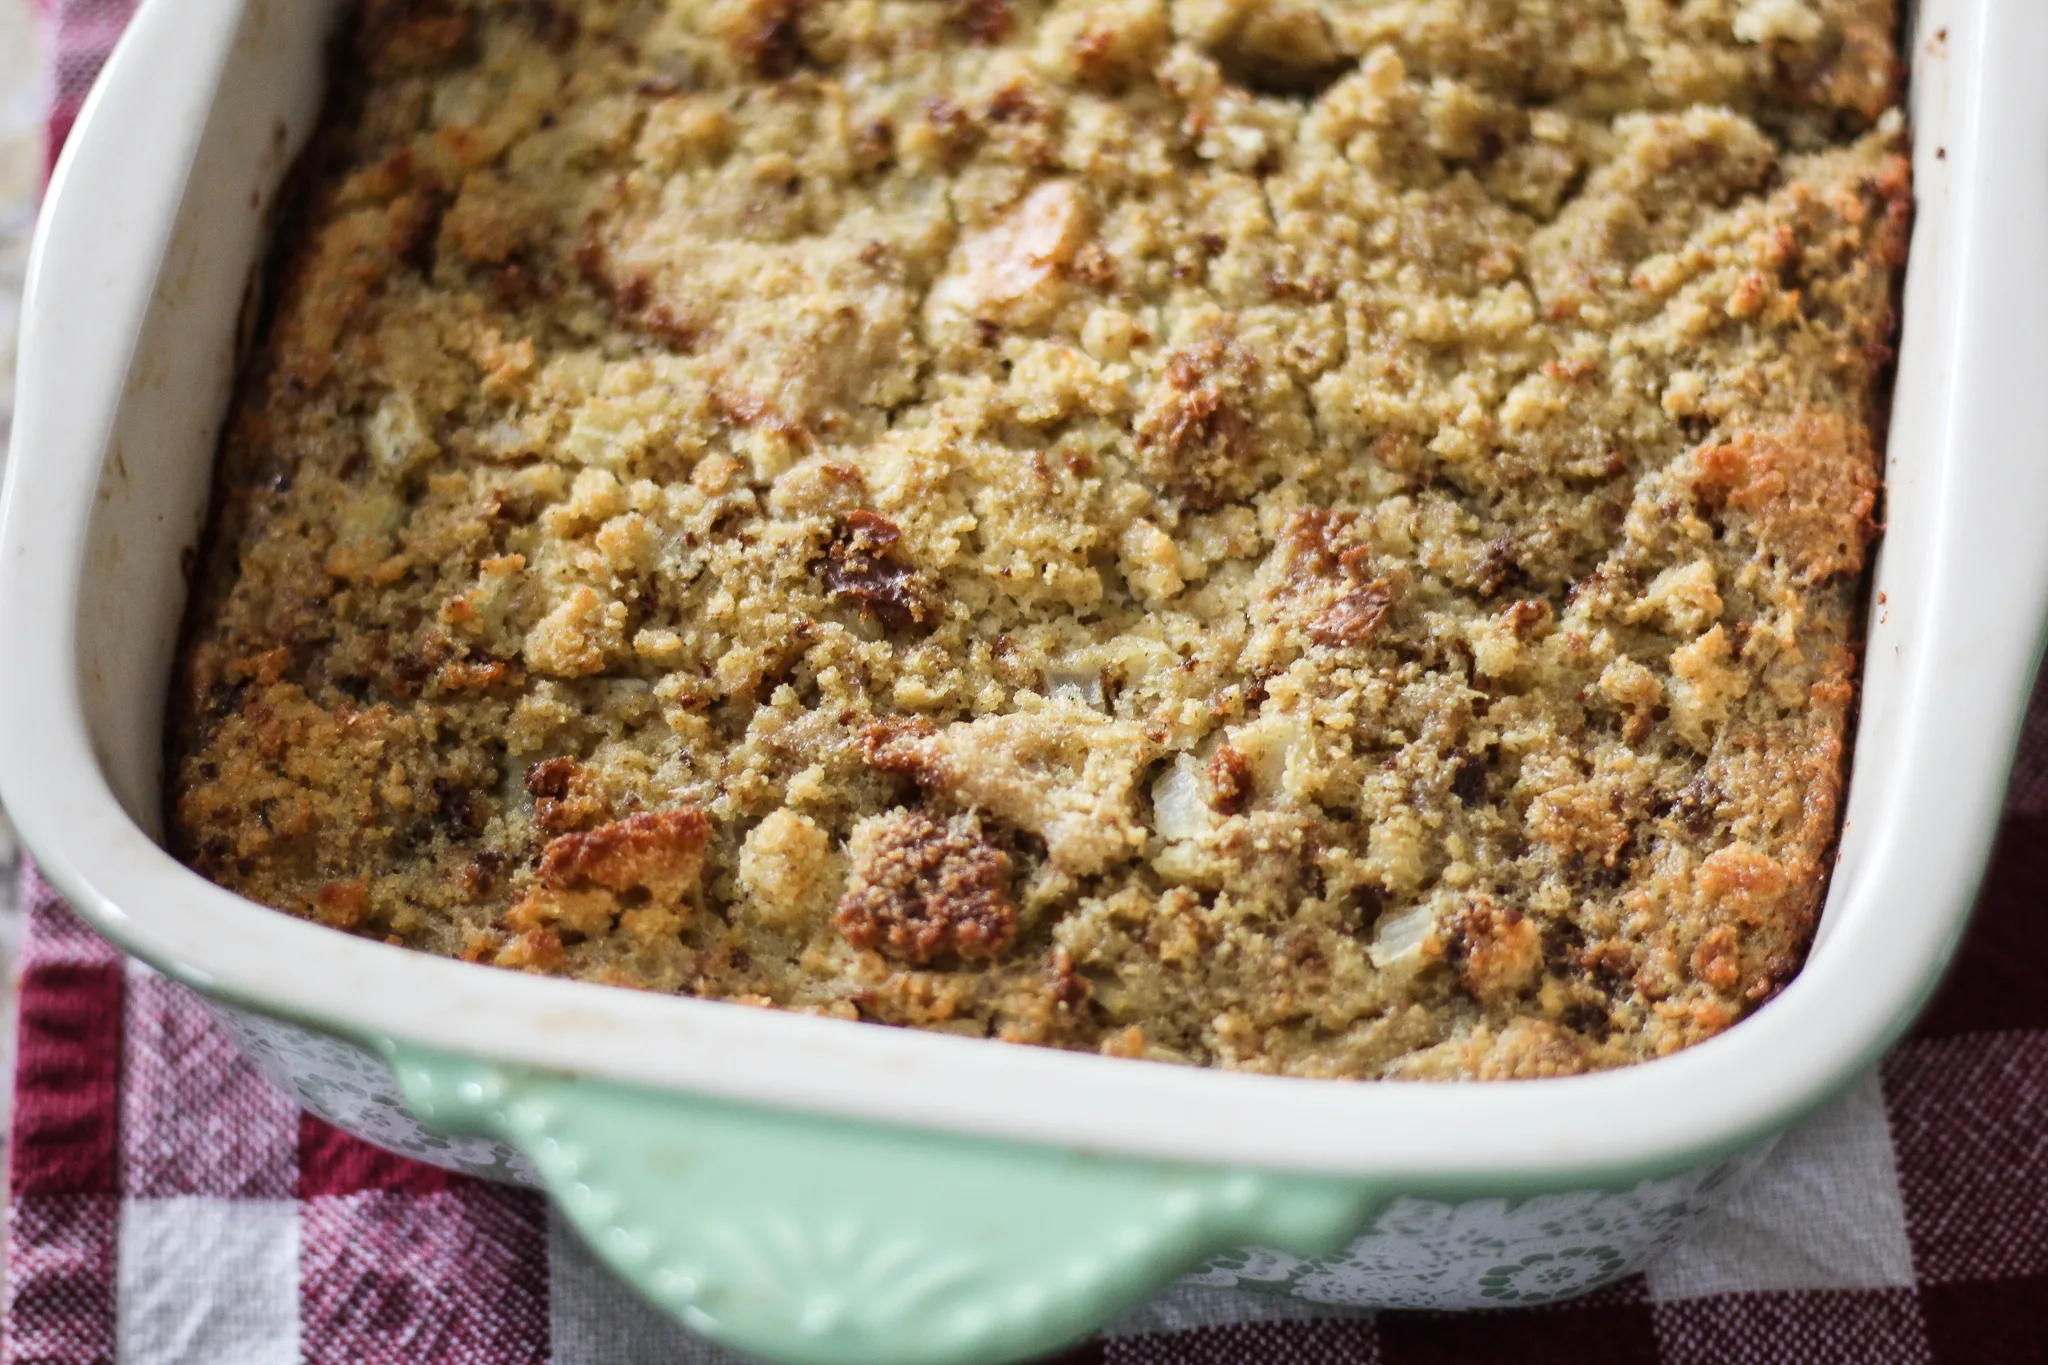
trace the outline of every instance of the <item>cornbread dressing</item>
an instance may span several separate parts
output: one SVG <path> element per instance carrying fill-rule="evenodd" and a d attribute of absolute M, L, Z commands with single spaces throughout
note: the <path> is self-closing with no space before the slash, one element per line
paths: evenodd
<path fill-rule="evenodd" d="M 175 852 L 224 887 L 338 929 L 503 968 L 1130 1057 L 1326 1077 L 1496 1078 L 1569 1074 L 1657 1057 L 1726 1029 L 1788 982 L 1813 932 L 1836 833 L 1909 190 L 1889 0 L 376 0 L 354 16 L 227 434 L 171 709 L 169 820 Z"/>

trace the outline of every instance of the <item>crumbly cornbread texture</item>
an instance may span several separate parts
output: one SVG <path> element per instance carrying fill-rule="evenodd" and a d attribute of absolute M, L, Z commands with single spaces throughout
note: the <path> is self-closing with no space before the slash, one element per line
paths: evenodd
<path fill-rule="evenodd" d="M 1877 420 L 1909 208 L 1889 0 L 421 0 L 363 10 L 222 452 L 219 506 L 172 705 L 171 827 L 178 854 L 226 887 L 337 928 L 502 967 L 1125 1056 L 1338 1078 L 1551 1076 L 1652 1058 L 1717 1033 L 1780 989 L 1802 961 L 1830 861 L 1856 672 L 1856 608 L 1878 492 Z"/>

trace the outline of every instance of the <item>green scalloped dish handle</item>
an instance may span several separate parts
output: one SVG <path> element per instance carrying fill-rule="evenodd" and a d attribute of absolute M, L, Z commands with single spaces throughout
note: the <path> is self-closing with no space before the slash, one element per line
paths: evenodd
<path fill-rule="evenodd" d="M 1262 1243 L 1311 1257 L 1336 1251 L 1364 1224 L 1376 1200 L 1358 1181 L 1178 1165 L 821 1118 L 452 1057 L 404 1045 L 386 1045 L 407 1103 L 422 1123 L 447 1133 L 487 1133 L 526 1155 L 572 1225 L 619 1275 L 690 1328 L 728 1346 L 788 1365 L 992 1365 L 1054 1350 L 1078 1339 L 1205 1258 L 1241 1245 Z"/>

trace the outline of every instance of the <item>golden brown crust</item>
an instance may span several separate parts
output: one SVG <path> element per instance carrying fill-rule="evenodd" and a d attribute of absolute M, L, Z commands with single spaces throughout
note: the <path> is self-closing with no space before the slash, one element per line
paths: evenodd
<path fill-rule="evenodd" d="M 1739 431 L 1731 442 L 1698 452 L 1699 476 L 1694 485 L 1714 507 L 1754 519 L 1753 535 L 1764 552 L 1785 564 L 1798 582 L 1813 583 L 1862 570 L 1865 547 L 1875 538 L 1874 512 L 1879 484 L 1866 432 L 1829 415 L 1806 414 L 1783 435 L 1754 431 Z"/>
<path fill-rule="evenodd" d="M 677 900 L 695 890 L 709 826 L 702 812 L 694 808 L 641 814 L 606 823 L 588 832 L 565 834 L 547 843 L 537 873 L 542 885 L 555 890 L 571 890 L 587 884 L 624 895 L 641 890 L 658 899 Z"/>
<path fill-rule="evenodd" d="M 1257 361 L 1241 348 L 1211 338 L 1173 354 L 1134 423 L 1133 444 L 1140 468 L 1192 507 L 1205 510 L 1242 495 L 1251 485 L 1258 454 L 1254 427 L 1243 411 L 1243 392 L 1256 382 Z"/>
<path fill-rule="evenodd" d="M 564 933 L 576 940 L 614 936 L 641 947 L 672 939 L 693 916 L 709 826 L 700 810 L 686 809 L 639 814 L 552 839 L 543 850 L 535 880 L 505 913 L 502 927 L 515 937 L 492 959 L 500 965 L 555 971 L 563 964 Z"/>
<path fill-rule="evenodd" d="M 998 957 L 1009 947 L 1016 933 L 1016 912 L 1008 893 L 1009 859 L 985 840 L 972 814 L 941 821 L 922 811 L 897 809 L 868 819 L 856 827 L 847 847 L 852 868 L 833 920 L 849 943 L 922 966 L 949 956 L 968 960 Z"/>
<path fill-rule="evenodd" d="M 704 0 L 384 0 L 365 6 L 264 331 L 222 444 L 219 507 L 173 702 L 170 826 L 176 852 L 222 884 L 335 928 L 521 970 L 1129 1056 L 1323 1077 L 1559 1075 L 1657 1057 L 1728 1027 L 1784 985 L 1810 941 L 1838 819 L 1861 573 L 1879 513 L 1875 425 L 1910 206 L 1888 1 L 1369 0 Z"/>

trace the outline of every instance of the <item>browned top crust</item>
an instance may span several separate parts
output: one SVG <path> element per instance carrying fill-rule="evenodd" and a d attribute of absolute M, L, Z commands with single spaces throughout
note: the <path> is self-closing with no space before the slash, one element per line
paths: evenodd
<path fill-rule="evenodd" d="M 655 813 L 643 813 L 601 825 L 587 833 L 564 834 L 544 846 L 537 874 L 540 884 L 551 889 L 568 890 L 585 884 L 624 894 L 639 890 L 654 898 L 675 901 L 695 890 L 709 826 L 703 814 L 692 806 Z"/>
<path fill-rule="evenodd" d="M 1016 911 L 1008 896 L 1009 858 L 983 838 L 978 821 L 971 813 L 941 821 L 922 810 L 896 809 L 858 823 L 847 845 L 851 869 L 834 917 L 835 924 L 855 948 L 874 949 L 922 967 L 950 954 L 966 960 L 1000 957 L 1016 936 Z"/>
<path fill-rule="evenodd" d="M 1909 208 L 1888 0 L 690 0 L 373 0 L 364 6 L 221 456 L 219 507 L 174 696 L 170 822 L 176 852 L 225 886 L 339 929 L 510 968 L 1129 1056 L 1323 1077 L 1558 1075 L 1655 1057 L 1726 1028 L 1783 986 L 1806 951 L 1835 835 L 1862 568 L 1879 512 L 1875 428 Z"/>

